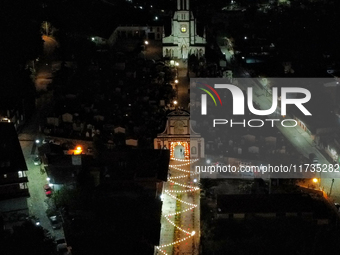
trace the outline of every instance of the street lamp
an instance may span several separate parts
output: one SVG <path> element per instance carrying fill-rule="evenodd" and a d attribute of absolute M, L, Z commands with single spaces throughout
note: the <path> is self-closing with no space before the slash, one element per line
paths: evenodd
<path fill-rule="evenodd" d="M 148 46 L 149 42 L 147 40 L 144 42 L 146 46 L 147 44 Z"/>
<path fill-rule="evenodd" d="M 77 146 L 76 149 L 75 151 L 74 149 L 74 155 L 78 155 L 82 153 L 82 147 L 81 146 Z"/>
<path fill-rule="evenodd" d="M 177 100 L 174 100 L 173 104 L 176 106 L 178 104 Z"/>
<path fill-rule="evenodd" d="M 208 164 L 212 163 L 211 162 L 211 160 L 209 159 L 205 162 Z"/>
<path fill-rule="evenodd" d="M 179 63 L 177 62 L 174 64 L 177 66 L 179 66 Z"/>
<path fill-rule="evenodd" d="M 179 82 L 178 79 L 175 79 L 175 81 L 173 81 L 177 84 Z"/>
<path fill-rule="evenodd" d="M 317 178 L 313 178 L 313 180 L 312 180 L 314 183 L 318 183 L 318 179 Z"/>

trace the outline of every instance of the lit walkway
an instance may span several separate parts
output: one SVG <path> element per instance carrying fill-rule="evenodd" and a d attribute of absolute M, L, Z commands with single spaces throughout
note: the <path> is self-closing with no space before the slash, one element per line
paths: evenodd
<path fill-rule="evenodd" d="M 199 254 L 200 213 L 199 212 L 199 198 L 200 194 L 199 189 L 196 185 L 197 176 L 190 172 L 190 164 L 195 162 L 197 160 L 176 160 L 174 159 L 170 161 L 170 177 L 165 185 L 163 196 L 160 245 L 157 249 L 156 254 L 167 254 L 171 255 L 190 254 L 194 255 Z"/>

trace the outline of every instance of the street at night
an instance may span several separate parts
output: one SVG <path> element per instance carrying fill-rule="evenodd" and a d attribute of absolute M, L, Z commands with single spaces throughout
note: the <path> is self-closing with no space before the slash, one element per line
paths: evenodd
<path fill-rule="evenodd" d="M 13 1 L 5 0 L 0 8 L 3 37 L 0 44 L 0 255 L 7 255 L 91 255 L 95 254 L 170 255 L 338 254 L 340 249 L 340 92 L 339 86 L 340 68 L 338 13 L 340 2 L 333 0 L 216 0 L 212 1 L 190 0 L 113 0 Z"/>

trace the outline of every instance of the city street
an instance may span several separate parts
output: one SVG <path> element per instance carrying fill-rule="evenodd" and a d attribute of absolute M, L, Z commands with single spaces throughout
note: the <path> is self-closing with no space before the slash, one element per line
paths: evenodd
<path fill-rule="evenodd" d="M 33 159 L 35 155 L 38 155 L 38 149 L 35 140 L 42 137 L 42 133 L 40 127 L 44 122 L 53 107 L 53 94 L 50 90 L 49 92 L 44 92 L 40 97 L 36 99 L 36 111 L 30 119 L 26 120 L 25 126 L 20 131 L 18 135 L 19 140 L 26 162 L 28 168 L 27 175 L 29 181 L 28 185 L 30 196 L 27 200 L 28 203 L 30 216 L 34 216 L 39 218 L 41 226 L 46 229 L 57 239 L 64 238 L 63 228 L 54 231 L 46 214 L 47 206 L 46 202 L 50 199 L 45 194 L 43 186 L 48 183 L 46 173 L 42 171 L 43 165 L 34 165 Z M 44 45 L 44 56 L 41 57 L 39 61 L 36 61 L 35 66 L 36 72 L 35 83 L 37 91 L 46 90 L 46 86 L 51 82 L 53 76 L 51 66 L 54 56 L 53 57 L 54 51 L 58 44 L 54 38 L 43 35 Z"/>
<path fill-rule="evenodd" d="M 25 158 L 28 169 L 27 176 L 29 181 L 28 185 L 30 196 L 27 200 L 28 203 L 30 216 L 34 216 L 39 218 L 41 226 L 49 231 L 56 239 L 63 238 L 64 234 L 62 228 L 58 230 L 53 230 L 50 222 L 46 214 L 47 206 L 47 200 L 52 199 L 45 196 L 45 192 L 43 186 L 48 183 L 46 179 L 46 173 L 40 173 L 41 166 L 34 165 L 33 160 L 34 155 L 37 154 L 37 150 L 33 140 L 27 140 L 25 141 L 20 141 L 23 153 Z"/>
<path fill-rule="evenodd" d="M 319 160 L 319 164 L 331 164 L 328 161 L 319 150 L 316 145 L 312 139 L 300 126 L 292 127 L 287 128 L 282 126 L 279 122 L 275 122 L 277 128 L 294 147 L 304 156 L 309 159 L 309 153 L 314 153 Z M 340 201 L 340 187 L 337 183 L 340 177 L 340 173 L 322 173 L 321 178 L 320 188 L 324 190 L 327 193 L 329 193 L 331 188 L 332 182 L 332 177 L 336 176 L 336 178 L 333 185 L 331 197 L 336 201 Z M 272 104 L 272 99 L 271 95 L 266 97 L 266 91 L 262 88 L 255 82 L 251 79 L 253 90 L 254 98 L 253 96 L 253 101 L 259 105 L 261 109 L 269 109 Z M 274 119 L 278 119 L 283 120 L 283 118 L 280 114 L 280 107 L 278 107 L 277 111 L 270 116 Z M 246 89 L 245 86 L 239 85 L 242 89 Z M 285 119 L 290 119 L 292 118 L 286 115 Z M 319 172 L 316 177 L 320 178 Z M 290 125 L 287 121 L 286 125 Z"/>
<path fill-rule="evenodd" d="M 188 92 L 189 86 L 189 81 L 187 75 L 188 70 L 187 67 L 187 63 L 182 61 L 178 61 L 179 64 L 178 69 L 178 80 L 179 82 L 177 86 L 178 86 L 178 105 L 179 107 L 185 109 L 183 110 L 188 110 L 188 105 L 190 101 L 189 90 Z"/>
<path fill-rule="evenodd" d="M 194 181 L 198 182 L 197 175 L 193 175 L 189 174 L 190 170 L 190 165 L 188 161 L 184 161 L 170 160 L 170 177 L 164 185 L 163 198 L 160 245 L 157 254 L 172 254 L 176 255 L 187 254 L 194 255 L 199 254 L 200 212 L 200 191 Z M 193 163 L 194 159 L 189 162 Z"/>
<path fill-rule="evenodd" d="M 161 226 L 160 248 L 156 250 L 156 254 L 172 254 L 176 255 L 187 254 L 194 255 L 199 254 L 200 224 L 200 193 L 194 181 L 199 182 L 197 175 L 190 175 L 190 164 L 186 161 L 171 160 L 169 173 L 171 177 L 164 185 L 162 213 Z M 187 63 L 179 60 L 178 73 L 178 107 L 188 111 L 189 97 L 189 80 L 187 76 Z M 195 189 L 191 189 L 188 187 L 195 187 Z M 177 184 L 173 183 L 172 181 L 176 182 Z M 176 195 L 179 194 L 180 198 Z"/>

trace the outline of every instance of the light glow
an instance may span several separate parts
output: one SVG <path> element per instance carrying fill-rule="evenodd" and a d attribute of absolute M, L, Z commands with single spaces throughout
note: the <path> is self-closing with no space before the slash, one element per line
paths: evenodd
<path fill-rule="evenodd" d="M 185 181 L 190 181 L 190 176 L 198 173 L 190 171 L 179 167 L 190 166 L 190 164 L 194 163 L 200 159 L 182 159 L 174 158 L 172 153 L 171 155 L 171 160 L 179 162 L 184 162 L 186 163 L 174 164 L 169 164 L 169 167 L 173 170 L 172 174 L 174 174 L 178 171 L 186 173 L 186 174 L 176 176 L 168 178 L 169 185 L 170 189 L 165 189 L 163 194 L 165 194 L 169 197 L 181 203 L 182 205 L 180 209 L 177 209 L 177 212 L 169 213 L 163 216 L 167 221 L 167 222 L 186 235 L 186 237 L 177 239 L 175 241 L 157 246 L 156 247 L 159 252 L 165 255 L 170 254 L 164 249 L 171 246 L 177 245 L 193 237 L 196 233 L 196 231 L 189 228 L 185 229 L 183 225 L 179 226 L 174 221 L 173 215 L 174 216 L 185 213 L 194 213 L 194 209 L 198 207 L 198 205 L 184 200 L 178 197 L 179 194 L 199 191 L 201 189 L 199 187 L 185 183 Z M 170 144 L 173 149 L 176 145 L 181 145 L 185 148 L 184 144 L 188 142 L 174 142 Z M 174 181 L 175 180 L 180 180 L 181 178 L 184 182 Z M 188 206 L 187 208 L 183 208 L 182 206 Z M 179 236 L 176 233 L 175 236 Z M 189 150 L 186 151 L 189 152 Z"/>

